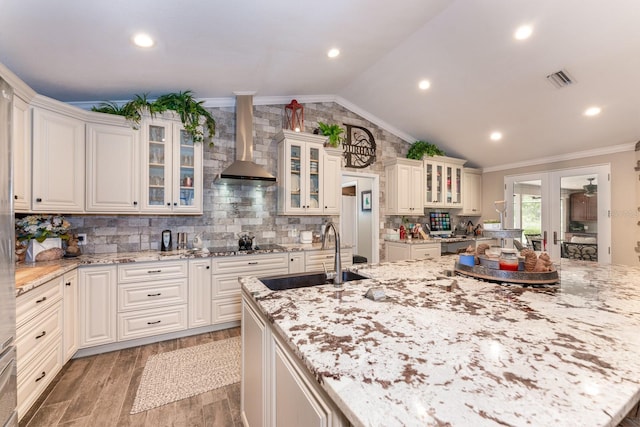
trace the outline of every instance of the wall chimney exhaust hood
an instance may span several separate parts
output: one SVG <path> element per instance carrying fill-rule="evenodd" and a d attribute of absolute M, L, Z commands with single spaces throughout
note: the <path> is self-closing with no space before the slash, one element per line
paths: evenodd
<path fill-rule="evenodd" d="M 276 182 L 276 178 L 263 167 L 255 163 L 253 159 L 253 95 L 243 94 L 236 94 L 236 160 L 216 177 L 215 183 L 221 183 L 249 185 L 269 185 Z"/>

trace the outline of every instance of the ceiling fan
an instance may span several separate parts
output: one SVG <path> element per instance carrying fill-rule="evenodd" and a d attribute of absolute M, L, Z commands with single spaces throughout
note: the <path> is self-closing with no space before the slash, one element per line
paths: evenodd
<path fill-rule="evenodd" d="M 597 193 L 597 185 L 593 184 L 593 180 L 595 180 L 595 178 L 588 178 L 589 184 L 583 186 L 583 188 L 585 192 L 585 196 L 590 197 L 594 197 Z"/>

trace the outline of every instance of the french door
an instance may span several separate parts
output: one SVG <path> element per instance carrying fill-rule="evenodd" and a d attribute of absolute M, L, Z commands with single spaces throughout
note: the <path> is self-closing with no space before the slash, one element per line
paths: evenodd
<path fill-rule="evenodd" d="M 505 177 L 505 193 L 506 209 L 505 228 L 523 228 L 521 242 L 539 250 L 546 251 L 555 262 L 563 258 L 577 258 L 597 261 L 603 263 L 611 263 L 610 174 L 610 165 L 602 165 L 530 174 Z"/>

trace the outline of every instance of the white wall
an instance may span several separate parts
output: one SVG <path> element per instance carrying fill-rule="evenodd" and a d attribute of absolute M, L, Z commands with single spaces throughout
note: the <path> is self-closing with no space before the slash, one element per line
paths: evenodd
<path fill-rule="evenodd" d="M 633 150 L 617 153 L 556 162 L 545 164 L 483 173 L 483 213 L 482 220 L 498 218 L 493 205 L 494 201 L 504 199 L 504 176 L 509 175 L 514 175 L 544 171 L 548 171 L 595 165 L 610 164 L 611 176 L 611 225 L 612 263 L 640 266 L 639 255 L 635 250 L 637 244 L 636 235 L 637 224 L 640 219 L 635 196 L 636 187 L 635 156 Z"/>

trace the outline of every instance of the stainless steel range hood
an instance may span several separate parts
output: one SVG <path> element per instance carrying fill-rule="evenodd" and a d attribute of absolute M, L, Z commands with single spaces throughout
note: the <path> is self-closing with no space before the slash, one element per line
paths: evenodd
<path fill-rule="evenodd" d="M 222 183 L 252 185 L 268 185 L 276 182 L 276 178 L 263 167 L 253 162 L 253 95 L 236 95 L 236 160 L 216 177 L 216 182 Z"/>

